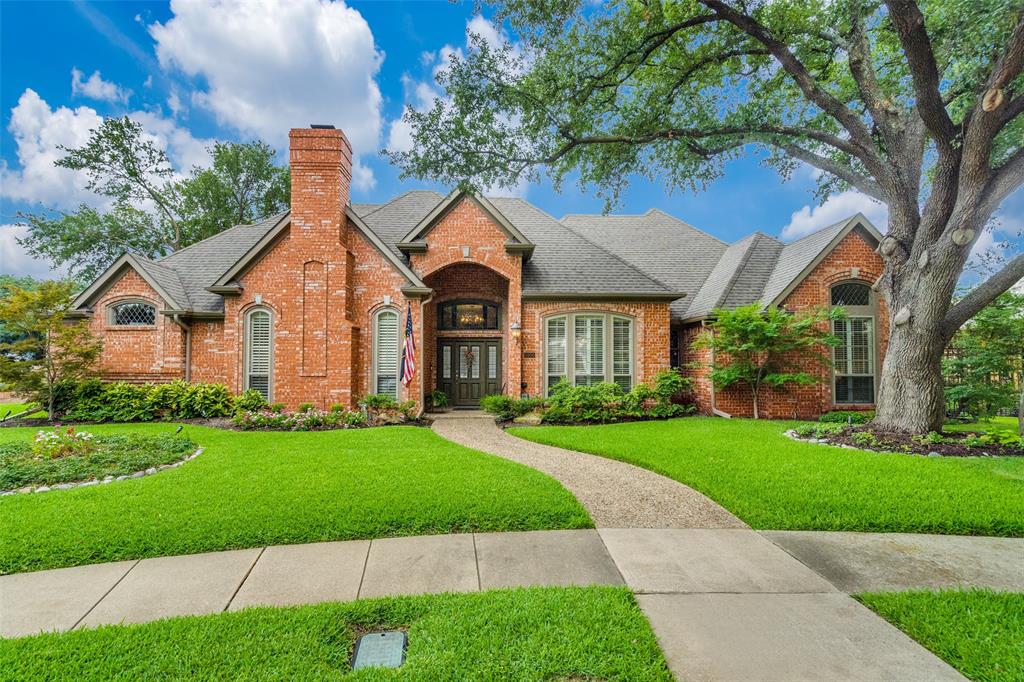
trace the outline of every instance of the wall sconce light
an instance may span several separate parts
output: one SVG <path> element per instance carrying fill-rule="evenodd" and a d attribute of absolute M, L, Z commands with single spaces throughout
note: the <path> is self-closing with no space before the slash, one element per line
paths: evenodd
<path fill-rule="evenodd" d="M 511 335 L 514 340 L 518 342 L 520 340 L 522 331 L 521 326 L 518 322 L 514 322 L 510 325 Z"/>

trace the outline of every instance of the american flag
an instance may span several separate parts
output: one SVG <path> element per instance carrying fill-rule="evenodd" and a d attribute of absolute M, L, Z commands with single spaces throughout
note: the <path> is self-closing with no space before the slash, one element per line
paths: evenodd
<path fill-rule="evenodd" d="M 412 381 L 415 374 L 415 354 L 416 346 L 413 328 L 411 304 L 408 307 L 403 352 L 401 363 L 400 373 L 402 378 L 402 383 L 407 387 Z"/>

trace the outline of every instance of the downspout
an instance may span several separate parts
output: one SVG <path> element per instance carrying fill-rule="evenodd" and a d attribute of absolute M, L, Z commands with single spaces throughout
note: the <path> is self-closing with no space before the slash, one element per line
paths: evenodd
<path fill-rule="evenodd" d="M 725 418 L 732 418 L 731 414 L 717 408 L 717 395 L 713 380 L 712 381 L 709 376 L 709 380 L 711 391 L 711 406 L 713 415 Z M 714 366 L 715 360 L 715 349 L 713 345 L 711 348 L 711 365 Z M 701 326 L 704 326 L 703 321 Z"/>
<path fill-rule="evenodd" d="M 191 382 L 191 351 L 192 329 L 190 325 L 182 321 L 180 314 L 176 313 L 172 315 L 172 321 L 184 331 L 185 335 L 185 348 L 184 371 L 184 378 L 186 382 Z"/>

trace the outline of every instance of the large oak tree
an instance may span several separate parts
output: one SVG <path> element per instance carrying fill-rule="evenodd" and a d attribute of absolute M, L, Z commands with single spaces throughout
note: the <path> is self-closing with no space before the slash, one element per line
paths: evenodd
<path fill-rule="evenodd" d="M 522 42 L 495 46 L 478 37 L 465 58 L 456 57 L 438 79 L 447 94 L 426 111 L 407 110 L 415 144 L 411 151 L 391 154 L 407 174 L 478 186 L 510 185 L 545 172 L 558 184 L 572 172 L 586 185 L 596 185 L 612 206 L 631 176 L 663 180 L 675 186 L 698 188 L 720 175 L 726 161 L 754 147 L 769 151 L 769 161 L 788 174 L 800 161 L 821 169 L 821 196 L 852 187 L 888 205 L 889 224 L 880 251 L 887 265 L 876 287 L 888 303 L 891 333 L 878 396 L 876 427 L 916 433 L 941 428 L 944 407 L 940 357 L 951 336 L 965 321 L 1024 276 L 1024 255 L 1018 255 L 955 304 L 953 295 L 974 244 L 1003 200 L 1024 182 L 1024 77 L 1024 18 L 1021 0 L 785 0 L 730 2 L 722 0 L 627 0 L 596 7 L 582 0 L 506 0 L 497 6 L 497 16 Z"/>

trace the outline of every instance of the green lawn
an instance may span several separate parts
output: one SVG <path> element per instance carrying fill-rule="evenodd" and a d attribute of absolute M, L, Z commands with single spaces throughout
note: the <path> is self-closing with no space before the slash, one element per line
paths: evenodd
<path fill-rule="evenodd" d="M 179 618 L 133 626 L 118 626 L 0 641 L 0 668 L 7 679 L 128 680 L 154 679 L 197 680 L 246 679 L 312 680 L 331 679 L 376 680 L 579 680 L 668 681 L 672 678 L 645 618 L 626 588 L 537 588 L 465 594 L 394 598 L 287 608 L 262 608 L 208 616 Z M 408 628 L 407 660 L 399 670 L 365 669 L 352 673 L 349 662 L 355 634 L 382 628 Z"/>
<path fill-rule="evenodd" d="M 662 473 L 708 495 L 755 528 L 938 533 L 981 535 L 1024 536 L 1024 458 L 931 458 L 860 451 L 793 441 L 782 434 L 794 423 L 693 417 L 666 421 L 578 427 L 530 427 L 509 429 L 512 434 L 526 439 L 622 460 Z"/>
<path fill-rule="evenodd" d="M 0 402 L 0 420 L 10 411 L 10 417 L 18 414 L 28 407 L 28 403 L 21 402 L 15 403 L 4 403 Z M 46 413 L 44 409 L 27 416 L 32 417 L 45 417 Z"/>
<path fill-rule="evenodd" d="M 1013 433 L 1017 433 L 1018 427 L 1018 421 L 1016 417 L 1007 417 L 997 416 L 987 420 L 982 420 L 969 423 L 948 423 L 944 425 L 943 430 L 951 432 L 987 432 L 991 430 L 998 431 L 1009 431 Z"/>
<path fill-rule="evenodd" d="M 1024 594 L 1000 593 L 982 590 L 933 592 L 921 591 L 856 595 L 861 601 L 971 679 L 989 682 L 1010 682 L 1024 680 Z"/>
<path fill-rule="evenodd" d="M 574 497 L 553 479 L 530 468 L 445 441 L 425 428 L 407 426 L 318 432 L 242 432 L 187 426 L 183 434 L 207 448 L 201 456 L 181 467 L 143 478 L 84 488 L 0 497 L 0 573 L 20 572 L 108 561 L 277 544 L 436 533 L 592 527 L 590 517 Z M 93 433 L 174 433 L 175 424 L 87 426 Z M 32 438 L 34 428 L 0 428 L 0 441 Z"/>

